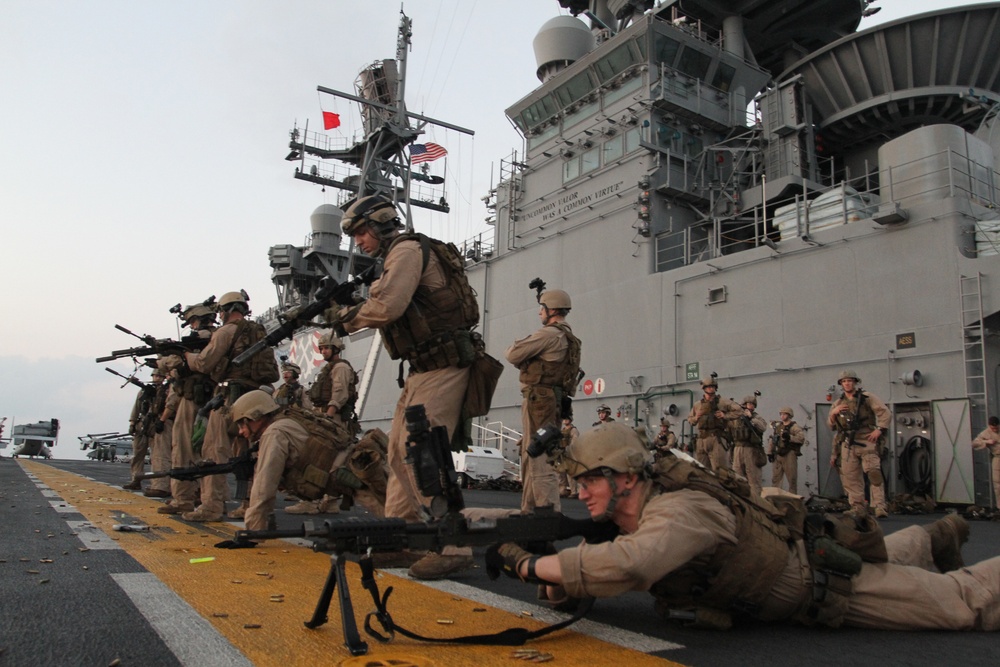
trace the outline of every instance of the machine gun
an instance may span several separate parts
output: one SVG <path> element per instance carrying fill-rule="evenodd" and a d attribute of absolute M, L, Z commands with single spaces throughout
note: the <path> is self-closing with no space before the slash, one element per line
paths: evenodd
<path fill-rule="evenodd" d="M 326 623 L 332 598 L 338 585 L 341 617 L 345 642 L 353 656 L 366 654 L 368 646 L 359 636 L 349 592 L 343 555 L 361 555 L 362 581 L 372 595 L 377 610 L 366 615 L 365 631 L 381 642 L 390 642 L 397 631 L 407 637 L 424 641 L 521 645 L 526 641 L 563 627 L 583 616 L 590 608 L 586 605 L 570 620 L 533 632 L 520 628 L 512 628 L 496 635 L 445 639 L 423 637 L 396 625 L 386 607 L 391 588 L 380 598 L 374 577 L 374 567 L 370 554 L 376 552 L 393 552 L 405 549 L 439 551 L 443 546 L 481 547 L 507 542 L 538 544 L 579 536 L 592 543 L 613 540 L 619 530 L 614 523 L 571 519 L 548 508 L 538 508 L 535 513 L 491 519 L 472 520 L 463 515 L 464 503 L 451 456 L 447 429 L 442 426 L 430 428 L 422 404 L 405 409 L 408 433 L 407 458 L 423 494 L 432 498 L 429 513 L 433 518 L 425 522 L 409 523 L 401 519 L 348 519 L 326 520 L 321 527 L 307 521 L 297 530 L 236 531 L 235 542 L 219 543 L 218 547 L 255 546 L 254 540 L 300 537 L 312 540 L 316 551 L 331 552 L 331 568 L 312 617 L 304 626 L 314 630 Z M 372 616 L 377 619 L 387 637 L 372 629 Z"/>
<path fill-rule="evenodd" d="M 146 473 L 140 476 L 140 480 L 168 477 L 183 481 L 196 481 L 206 476 L 233 473 L 237 481 L 236 494 L 236 500 L 244 500 L 248 498 L 249 486 L 254 471 L 255 463 L 254 455 L 257 451 L 257 447 L 253 446 L 238 456 L 230 458 L 226 463 L 217 463 L 210 461 L 205 461 L 186 468 L 172 468 L 166 471 Z"/>
<path fill-rule="evenodd" d="M 207 346 L 210 339 L 202 337 L 196 334 L 185 336 L 178 340 L 168 339 L 157 339 L 149 335 L 141 336 L 118 324 L 114 324 L 115 328 L 135 337 L 144 342 L 145 346 L 112 351 L 110 355 L 95 359 L 98 364 L 121 358 L 132 357 L 141 357 L 162 354 L 181 354 L 185 352 L 197 352 Z"/>
<path fill-rule="evenodd" d="M 381 264 L 375 263 L 350 281 L 340 283 L 328 277 L 323 280 L 312 301 L 307 304 L 291 308 L 277 317 L 283 323 L 232 360 L 232 365 L 239 366 L 249 361 L 256 354 L 267 347 L 273 347 L 294 335 L 295 331 L 307 325 L 311 320 L 324 312 L 330 305 L 330 301 L 342 305 L 355 305 L 353 294 L 361 285 L 369 285 L 376 278 L 376 267 Z"/>

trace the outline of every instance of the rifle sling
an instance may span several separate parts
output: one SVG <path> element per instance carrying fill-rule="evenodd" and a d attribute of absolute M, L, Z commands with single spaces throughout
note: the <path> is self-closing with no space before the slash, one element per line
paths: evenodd
<path fill-rule="evenodd" d="M 376 610 L 367 614 L 365 620 L 365 631 L 372 637 L 382 643 L 389 643 L 397 632 L 408 638 L 431 643 L 472 644 L 506 646 L 520 646 L 530 640 L 538 638 L 564 628 L 581 619 L 589 612 L 594 603 L 594 598 L 584 598 L 575 613 L 569 618 L 533 632 L 523 628 L 509 628 L 498 633 L 481 635 L 471 635 L 456 637 L 427 637 L 408 630 L 396 624 L 387 610 L 387 601 L 393 589 L 391 586 L 386 589 L 385 594 L 380 597 L 377 583 L 374 576 L 374 566 L 371 558 L 360 558 L 359 563 L 362 573 L 362 585 L 371 594 Z M 374 615 L 388 636 L 381 634 L 372 627 L 371 619 Z"/>

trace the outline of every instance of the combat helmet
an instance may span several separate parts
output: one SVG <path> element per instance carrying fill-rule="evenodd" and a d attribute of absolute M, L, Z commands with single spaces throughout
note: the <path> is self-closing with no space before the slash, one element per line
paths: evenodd
<path fill-rule="evenodd" d="M 338 352 L 342 351 L 345 346 L 341 338 L 330 332 L 329 332 L 322 335 L 317 343 L 318 347 L 329 347 Z"/>
<path fill-rule="evenodd" d="M 180 313 L 180 318 L 186 323 L 193 319 L 203 317 L 214 316 L 215 312 L 212 308 L 201 304 L 196 304 L 187 308 Z"/>
<path fill-rule="evenodd" d="M 301 368 L 297 364 L 289 362 L 282 362 L 280 369 L 282 373 L 287 372 L 291 372 L 296 379 L 301 375 Z"/>
<path fill-rule="evenodd" d="M 562 290 L 555 289 L 545 291 L 539 298 L 539 303 L 550 310 L 564 310 L 569 311 L 572 307 L 571 299 L 568 293 Z"/>
<path fill-rule="evenodd" d="M 261 390 L 252 390 L 243 395 L 233 403 L 231 410 L 231 418 L 234 423 L 239 423 L 242 419 L 255 420 L 278 411 L 280 408 L 269 393 Z"/>
<path fill-rule="evenodd" d="M 617 473 L 629 473 L 647 477 L 646 467 L 652 463 L 650 452 L 643 438 L 637 431 L 622 423 L 610 423 L 597 426 L 582 433 L 577 440 L 566 449 L 562 459 L 565 472 L 572 477 L 598 472 L 607 469 Z"/>
<path fill-rule="evenodd" d="M 857 385 L 862 382 L 854 370 L 850 369 L 843 369 L 839 375 L 838 380 L 838 385 L 840 385 L 844 379 L 853 379 Z"/>
<path fill-rule="evenodd" d="M 749 403 L 753 405 L 755 408 L 759 405 L 756 396 L 757 395 L 747 395 L 742 398 L 740 405 L 744 406 Z"/>
<path fill-rule="evenodd" d="M 794 412 L 792 408 L 790 407 L 782 407 L 779 411 L 779 415 L 783 413 L 789 415 L 789 419 L 794 417 Z"/>
<path fill-rule="evenodd" d="M 603 403 L 598 406 L 596 411 L 599 413 L 604 412 L 608 412 L 610 415 L 611 409 L 607 404 L 603 404 Z"/>
<path fill-rule="evenodd" d="M 341 226 L 344 233 L 350 236 L 362 231 L 362 226 L 366 224 L 376 238 L 380 240 L 386 235 L 400 228 L 398 212 L 393 202 L 384 196 L 376 194 L 360 197 L 351 204 L 343 215 Z"/>
<path fill-rule="evenodd" d="M 705 377 L 701 379 L 701 386 L 704 388 L 710 386 L 718 387 L 718 384 L 714 376 L 708 376 L 710 377 Z"/>
<path fill-rule="evenodd" d="M 249 313 L 249 309 L 248 302 L 249 298 L 246 292 L 242 290 L 238 292 L 228 292 L 222 295 L 218 301 L 218 308 L 225 312 L 236 310 L 245 315 Z"/>

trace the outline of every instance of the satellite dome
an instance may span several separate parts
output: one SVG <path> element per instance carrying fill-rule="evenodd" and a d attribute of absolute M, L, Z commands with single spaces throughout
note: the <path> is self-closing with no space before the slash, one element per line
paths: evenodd
<path fill-rule="evenodd" d="M 311 216 L 310 221 L 313 234 L 333 234 L 339 237 L 341 235 L 340 224 L 344 212 L 337 206 L 330 204 L 322 204 L 314 210 Z"/>
<path fill-rule="evenodd" d="M 588 53 L 596 47 L 596 39 L 589 27 L 580 19 L 570 16 L 557 16 L 544 23 L 532 42 L 538 68 L 537 75 L 540 81 L 544 82 L 559 71 Z"/>

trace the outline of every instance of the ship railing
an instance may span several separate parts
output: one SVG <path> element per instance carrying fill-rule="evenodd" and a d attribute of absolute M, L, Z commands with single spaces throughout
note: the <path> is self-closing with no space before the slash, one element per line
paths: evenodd
<path fill-rule="evenodd" d="M 515 480 L 521 480 L 521 473 L 519 461 L 509 458 L 506 452 L 508 447 L 513 448 L 521 438 L 521 433 L 503 425 L 500 421 L 486 423 L 482 425 L 473 423 L 473 439 L 478 446 L 499 451 L 504 459 L 504 475 Z"/>
<path fill-rule="evenodd" d="M 489 229 L 474 236 L 462 242 L 459 249 L 463 257 L 469 262 L 478 262 L 492 257 L 495 251 L 494 237 L 494 229 Z"/>
<path fill-rule="evenodd" d="M 990 165 L 981 163 L 950 148 L 946 148 L 939 152 L 880 170 L 882 199 L 905 204 L 906 199 L 928 201 L 948 197 L 966 197 L 979 204 L 988 207 L 996 207 L 1000 201 L 998 186 L 1000 175 Z"/>

